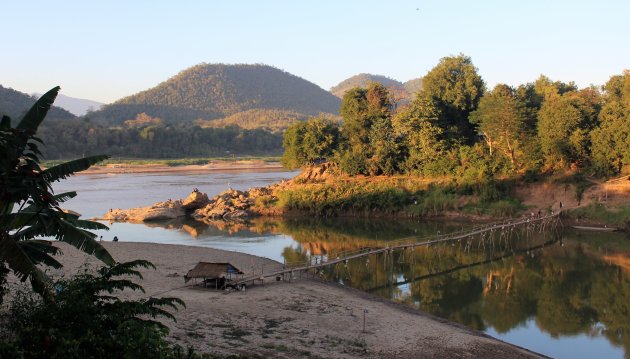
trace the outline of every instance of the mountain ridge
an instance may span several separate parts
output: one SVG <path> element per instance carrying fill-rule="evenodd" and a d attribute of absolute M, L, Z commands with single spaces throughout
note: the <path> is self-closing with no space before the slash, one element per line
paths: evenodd
<path fill-rule="evenodd" d="M 271 66 L 242 64 L 234 65 L 202 63 L 188 68 L 151 88 L 123 98 L 90 115 L 94 118 L 108 119 L 116 123 L 135 118 L 141 111 L 171 123 L 171 117 L 177 117 L 176 121 L 210 120 L 228 117 L 235 114 L 255 109 L 288 111 L 310 116 L 326 113 L 338 114 L 340 100 L 311 82 Z M 178 109 L 180 113 L 175 114 Z"/>

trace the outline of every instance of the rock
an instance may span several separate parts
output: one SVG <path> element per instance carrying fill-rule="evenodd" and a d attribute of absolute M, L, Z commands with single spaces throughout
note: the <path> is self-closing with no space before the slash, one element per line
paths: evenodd
<path fill-rule="evenodd" d="M 229 212 L 228 212 L 223 215 L 223 219 L 229 220 L 246 218 L 249 217 L 249 213 L 247 211 L 241 210 L 237 210 Z"/>
<path fill-rule="evenodd" d="M 187 198 L 182 201 L 182 207 L 187 210 L 195 210 L 203 207 L 207 205 L 209 201 L 207 194 L 197 191 L 193 191 Z"/>
<path fill-rule="evenodd" d="M 160 220 L 171 219 L 177 218 L 185 215 L 185 210 L 182 206 L 182 200 L 170 201 L 156 203 L 150 206 L 144 207 L 133 208 L 125 210 L 119 209 L 113 209 L 104 215 L 102 219 L 114 221 L 121 221 L 140 222 Z"/>

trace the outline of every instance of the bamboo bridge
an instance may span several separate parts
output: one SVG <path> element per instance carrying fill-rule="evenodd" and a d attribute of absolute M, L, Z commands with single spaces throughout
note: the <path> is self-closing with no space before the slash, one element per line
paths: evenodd
<path fill-rule="evenodd" d="M 438 244 L 471 239 L 477 236 L 483 236 L 495 232 L 499 232 L 503 235 L 511 234 L 514 229 L 523 228 L 527 231 L 543 231 L 549 227 L 557 225 L 561 212 L 556 212 L 545 216 L 534 216 L 523 219 L 491 223 L 465 230 L 443 234 L 439 234 L 427 237 L 411 237 L 389 242 L 386 247 L 374 248 L 369 247 L 356 250 L 336 253 L 334 258 L 316 258 L 314 264 L 311 259 L 299 262 L 285 263 L 282 269 L 273 269 L 266 272 L 263 267 L 259 273 L 253 273 L 233 281 L 232 285 L 238 288 L 243 288 L 248 283 L 263 282 L 270 277 L 276 280 L 290 280 L 301 274 L 313 270 L 320 274 L 325 267 L 342 263 L 347 264 L 351 260 L 382 253 L 390 253 L 394 251 L 425 246 L 428 247 Z"/>

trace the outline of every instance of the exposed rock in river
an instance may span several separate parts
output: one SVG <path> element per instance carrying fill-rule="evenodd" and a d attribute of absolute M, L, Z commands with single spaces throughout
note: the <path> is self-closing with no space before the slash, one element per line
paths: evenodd
<path fill-rule="evenodd" d="M 182 207 L 187 210 L 195 210 L 201 208 L 205 206 L 209 203 L 209 199 L 206 193 L 202 193 L 195 189 L 187 198 L 182 201 Z"/>
<path fill-rule="evenodd" d="M 185 216 L 186 212 L 182 204 L 182 200 L 168 201 L 156 203 L 150 206 L 144 207 L 133 208 L 125 210 L 119 209 L 112 209 L 101 218 L 105 220 L 116 221 L 143 222 L 169 219 L 173 219 L 178 217 Z"/>

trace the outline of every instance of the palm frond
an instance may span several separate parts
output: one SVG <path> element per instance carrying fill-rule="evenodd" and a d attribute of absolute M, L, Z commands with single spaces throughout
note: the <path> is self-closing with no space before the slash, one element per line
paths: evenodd
<path fill-rule="evenodd" d="M 61 87 L 57 86 L 41 96 L 25 115 L 16 127 L 16 129 L 23 130 L 28 130 L 34 133 L 43 120 L 46 115 L 48 111 L 52 106 L 58 94 Z"/>
<path fill-rule="evenodd" d="M 95 239 L 97 235 L 90 232 L 76 227 L 70 223 L 64 220 L 60 221 L 60 229 L 57 235 L 57 239 L 67 243 L 82 251 L 87 254 L 92 255 L 103 262 L 108 265 L 114 265 L 115 261 L 103 246 Z"/>
<path fill-rule="evenodd" d="M 50 281 L 46 275 L 39 269 L 23 249 L 18 243 L 8 236 L 2 235 L 0 238 L 0 260 L 4 261 L 8 266 L 21 281 L 25 281 L 30 279 L 34 289 L 45 297 L 48 290 Z"/>
<path fill-rule="evenodd" d="M 64 179 L 75 173 L 83 171 L 87 169 L 91 166 L 97 163 L 109 158 L 109 155 L 96 155 L 70 161 L 54 166 L 42 171 L 41 175 L 46 181 L 51 182 L 57 181 L 61 179 Z"/>
<path fill-rule="evenodd" d="M 71 223 L 78 227 L 82 229 L 91 230 L 109 230 L 109 227 L 99 222 L 87 220 L 82 220 L 76 219 L 78 220 L 72 220 L 72 222 Z"/>
<path fill-rule="evenodd" d="M 57 269 L 62 267 L 61 263 L 60 263 L 50 255 L 56 255 L 62 253 L 59 249 L 47 241 L 35 240 L 24 241 L 18 242 L 18 244 L 24 252 L 31 260 L 34 264 L 43 264 Z"/>
<path fill-rule="evenodd" d="M 76 191 L 71 191 L 69 192 L 65 192 L 54 196 L 54 200 L 59 203 L 62 203 L 77 196 L 77 195 Z"/>

